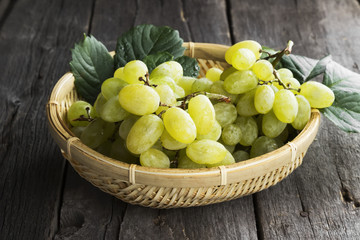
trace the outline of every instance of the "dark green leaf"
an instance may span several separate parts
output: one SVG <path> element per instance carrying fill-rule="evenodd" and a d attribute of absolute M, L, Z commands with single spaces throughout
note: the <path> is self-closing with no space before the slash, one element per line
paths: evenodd
<path fill-rule="evenodd" d="M 183 69 L 183 75 L 186 76 L 193 77 L 197 77 L 199 74 L 200 68 L 196 60 L 196 59 L 188 57 L 189 56 L 183 56 L 179 57 L 174 60 L 178 62 L 182 65 Z"/>
<path fill-rule="evenodd" d="M 146 56 L 142 61 L 147 65 L 149 72 L 150 74 L 154 68 L 162 63 L 169 61 L 170 61 L 174 58 L 173 57 L 170 53 L 166 52 L 160 52 L 158 53 Z"/>
<path fill-rule="evenodd" d="M 327 64 L 323 83 L 333 90 L 335 96 L 335 100 L 332 106 L 321 110 L 327 118 L 328 118 L 344 131 L 349 132 L 353 132 L 360 133 L 360 75 L 347 69 L 333 61 Z"/>
<path fill-rule="evenodd" d="M 113 59 L 106 48 L 102 43 L 98 41 L 92 36 L 84 36 L 84 40 L 79 43 L 74 45 L 76 46 L 72 50 L 72 59 L 70 63 L 71 70 L 75 78 L 75 86 L 79 94 L 87 101 L 92 104 L 96 99 L 101 90 L 101 86 L 102 82 L 108 78 L 112 77 L 114 72 L 114 64 Z"/>
<path fill-rule="evenodd" d="M 179 36 L 178 31 L 166 26 L 162 27 L 158 27 L 153 25 L 146 24 L 142 25 L 138 25 L 122 35 L 117 41 L 116 52 L 114 57 L 115 61 L 115 67 L 117 68 L 125 66 L 126 63 L 132 60 L 143 60 L 146 56 L 159 53 L 157 52 L 168 52 L 176 58 L 182 56 L 185 49 L 182 47 L 183 41 Z"/>
<path fill-rule="evenodd" d="M 331 56 L 329 55 L 319 60 L 318 61 L 315 66 L 311 71 L 306 77 L 305 81 L 307 81 L 325 72 L 327 64 L 329 64 L 332 60 Z"/>

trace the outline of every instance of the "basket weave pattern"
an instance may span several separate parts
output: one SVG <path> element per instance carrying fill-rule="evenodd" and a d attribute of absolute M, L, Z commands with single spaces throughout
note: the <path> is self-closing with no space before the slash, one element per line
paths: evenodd
<path fill-rule="evenodd" d="M 181 169 L 155 169 L 129 164 L 114 160 L 94 151 L 83 144 L 69 130 L 66 118 L 66 113 L 72 103 L 79 99 L 74 87 L 72 74 L 68 73 L 62 77 L 54 88 L 47 106 L 47 110 L 50 132 L 60 148 L 64 156 L 81 176 L 103 191 L 108 193 L 126 202 L 154 208 L 169 208 L 199 206 L 221 202 L 237 198 L 257 192 L 274 185 L 286 177 L 300 165 L 309 146 L 316 136 L 320 121 L 320 115 L 317 110 L 313 110 L 310 121 L 304 129 L 293 141 L 270 153 L 243 162 L 217 168 L 189 170 Z M 228 66 L 223 59 L 227 46 L 213 44 L 191 43 L 185 43 L 185 55 L 197 58 L 201 69 L 200 73 L 203 77 L 208 69 L 214 66 L 224 69 Z"/>

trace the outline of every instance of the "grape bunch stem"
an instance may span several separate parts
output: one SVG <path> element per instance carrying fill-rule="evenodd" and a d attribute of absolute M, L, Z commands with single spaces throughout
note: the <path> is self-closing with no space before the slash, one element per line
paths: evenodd
<path fill-rule="evenodd" d="M 204 95 L 208 97 L 209 99 L 216 100 L 221 102 L 225 102 L 230 103 L 231 101 L 232 100 L 228 97 L 220 94 L 206 92 L 204 91 L 198 91 L 200 92 L 195 92 L 188 95 L 182 98 L 178 98 L 177 101 L 182 101 L 180 108 L 184 109 L 185 110 L 187 106 L 187 101 L 188 101 L 192 98 L 198 95 Z"/>

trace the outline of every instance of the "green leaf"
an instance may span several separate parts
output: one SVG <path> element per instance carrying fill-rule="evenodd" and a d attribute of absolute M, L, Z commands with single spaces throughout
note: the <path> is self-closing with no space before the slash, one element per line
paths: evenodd
<path fill-rule="evenodd" d="M 79 94 L 87 101 L 91 104 L 95 102 L 97 96 L 101 90 L 101 86 L 102 82 L 108 78 L 112 77 L 114 72 L 114 64 L 113 59 L 106 48 L 102 43 L 98 41 L 92 36 L 84 36 L 84 39 L 82 41 L 75 45 L 74 49 L 71 50 L 72 54 L 72 59 L 70 63 L 71 70 L 75 78 L 75 86 Z"/>
<path fill-rule="evenodd" d="M 326 67 L 323 83 L 329 87 L 334 92 L 335 96 L 335 100 L 332 106 L 321 110 L 325 116 L 329 119 L 341 129 L 347 132 L 351 132 L 360 133 L 360 75 L 347 69 L 339 64 L 333 61 L 331 61 Z"/>
<path fill-rule="evenodd" d="M 198 64 L 196 59 L 188 57 L 189 56 L 183 56 L 179 57 L 174 60 L 178 62 L 182 65 L 183 69 L 183 75 L 186 76 L 193 77 L 197 77 L 199 74 L 200 68 Z"/>
<path fill-rule="evenodd" d="M 132 60 L 143 60 L 146 56 L 159 53 L 157 52 L 168 52 L 176 58 L 182 56 L 185 49 L 182 47 L 183 41 L 179 36 L 178 31 L 166 26 L 160 27 L 155 26 L 147 24 L 143 24 L 135 27 L 125 33 L 118 39 L 116 47 L 116 52 L 114 57 L 115 63 L 115 67 L 117 68 L 125 66 L 126 63 Z"/>
<path fill-rule="evenodd" d="M 149 55 L 145 57 L 142 61 L 147 65 L 150 74 L 152 71 L 152 70 L 156 68 L 156 66 L 160 65 L 162 63 L 173 60 L 173 56 L 170 53 L 166 52 L 160 52 L 158 53 Z"/>

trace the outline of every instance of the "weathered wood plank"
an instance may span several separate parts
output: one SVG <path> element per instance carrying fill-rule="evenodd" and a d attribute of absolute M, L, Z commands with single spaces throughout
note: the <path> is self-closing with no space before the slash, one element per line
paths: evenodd
<path fill-rule="evenodd" d="M 360 227 L 356 219 L 359 219 L 359 208 L 352 207 L 358 205 L 359 179 L 359 135 L 343 133 L 327 120 L 323 118 L 322 125 L 316 140 L 310 148 L 304 160 L 303 165 L 290 176 L 276 186 L 257 194 L 256 199 L 257 218 L 259 223 L 259 231 L 264 239 L 310 239 L 314 238 L 355 239 L 359 238 Z M 359 36 L 359 19 L 360 9 L 357 1 L 283 1 L 271 2 L 258 0 L 260 1 L 231 1 L 234 36 L 237 41 L 245 39 L 254 39 L 265 45 L 281 49 L 289 38 L 295 42 L 294 53 L 316 58 L 322 57 L 330 53 L 338 61 L 351 69 L 359 59 L 356 48 L 359 44 L 356 40 Z M 349 203 L 343 203 L 344 197 L 340 194 L 344 187 L 349 190 L 346 195 Z M 235 26 L 248 26 L 243 28 Z"/>
<path fill-rule="evenodd" d="M 0 159 L 0 239 L 45 239 L 51 236 L 57 224 L 58 202 L 62 184 L 64 161 L 58 149 L 48 133 L 46 124 L 45 105 L 52 87 L 56 81 L 67 68 L 67 62 L 63 59 L 69 59 L 69 43 L 82 36 L 78 33 L 83 31 L 88 22 L 91 10 L 87 11 L 88 1 L 24 1 L 20 0 L 15 2 L 13 7 L 6 17 L 0 33 L 0 61 L 1 69 L 0 108 L 5 114 L 0 115 L 0 130 L 1 134 Z M 85 11 L 79 12 L 75 9 L 81 9 Z M 61 41 L 61 46 L 56 45 Z"/>

